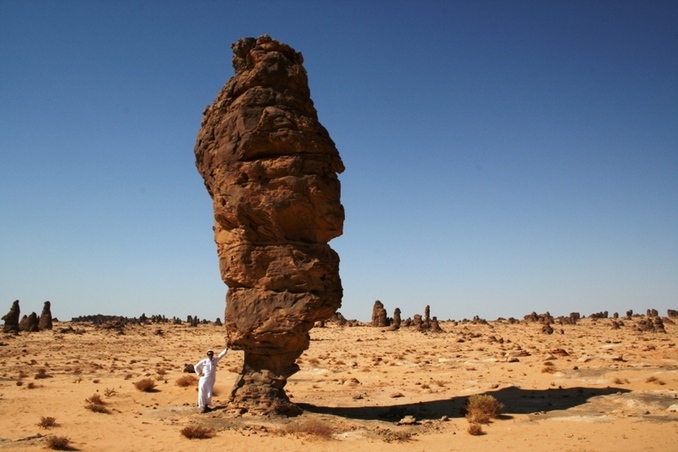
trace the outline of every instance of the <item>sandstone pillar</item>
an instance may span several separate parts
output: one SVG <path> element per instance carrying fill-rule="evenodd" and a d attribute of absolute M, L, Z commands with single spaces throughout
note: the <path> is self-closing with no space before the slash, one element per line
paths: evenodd
<path fill-rule="evenodd" d="M 294 414 L 300 410 L 289 401 L 284 389 L 287 378 L 298 370 L 296 360 L 309 345 L 309 332 L 315 321 L 329 319 L 340 306 L 342 294 L 338 256 L 327 243 L 342 233 L 344 213 L 340 200 L 340 184 L 337 176 L 344 168 L 338 152 L 326 129 L 320 124 L 311 98 L 302 56 L 289 46 L 264 35 L 257 39 L 243 38 L 232 45 L 235 74 L 221 90 L 213 104 L 205 109 L 195 148 L 196 165 L 213 200 L 215 237 L 222 279 L 228 286 L 224 324 L 228 346 L 245 351 L 244 366 L 231 395 L 231 404 L 253 412 Z"/>

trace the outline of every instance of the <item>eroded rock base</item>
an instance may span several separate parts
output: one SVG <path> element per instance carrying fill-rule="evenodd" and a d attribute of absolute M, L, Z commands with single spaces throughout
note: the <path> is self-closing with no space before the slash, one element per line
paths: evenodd
<path fill-rule="evenodd" d="M 302 410 L 290 401 L 284 389 L 288 377 L 275 374 L 267 369 L 257 370 L 244 368 L 237 380 L 232 391 L 229 401 L 230 407 L 252 414 L 269 416 L 273 415 L 296 416 L 302 413 Z"/>

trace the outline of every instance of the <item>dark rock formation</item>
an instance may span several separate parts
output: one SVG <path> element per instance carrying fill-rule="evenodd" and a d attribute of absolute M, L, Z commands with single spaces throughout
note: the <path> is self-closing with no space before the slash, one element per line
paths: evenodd
<path fill-rule="evenodd" d="M 45 301 L 43 307 L 42 312 L 39 318 L 39 322 L 38 326 L 40 331 L 47 330 L 52 330 L 53 326 L 53 322 L 51 310 L 51 305 L 50 301 Z"/>
<path fill-rule="evenodd" d="M 340 326 L 346 326 L 348 322 L 346 318 L 338 311 L 334 313 L 334 314 L 329 320 L 330 322 L 334 322 L 338 324 Z"/>
<path fill-rule="evenodd" d="M 555 322 L 554 319 L 548 311 L 542 314 L 537 315 L 534 311 L 529 314 L 524 316 L 524 320 L 527 322 L 536 322 L 547 325 Z"/>
<path fill-rule="evenodd" d="M 678 310 L 668 309 L 667 310 L 667 316 L 670 318 L 678 318 Z"/>
<path fill-rule="evenodd" d="M 401 317 L 401 311 L 400 309 L 396 307 L 394 311 L 393 320 L 393 327 L 397 329 L 398 328 L 400 328 L 402 322 Z"/>
<path fill-rule="evenodd" d="M 603 319 L 607 319 L 608 317 L 608 311 L 602 311 L 604 312 L 592 313 L 589 317 L 594 320 Z"/>
<path fill-rule="evenodd" d="M 35 312 L 32 312 L 29 316 L 24 315 L 19 324 L 19 330 L 27 332 L 35 332 L 39 331 L 39 323 L 37 315 Z"/>
<path fill-rule="evenodd" d="M 255 413 L 297 414 L 300 410 L 289 401 L 284 389 L 288 377 L 299 370 L 296 360 L 309 346 L 309 331 L 316 321 L 330 318 L 341 305 L 342 289 L 339 273 L 339 257 L 327 243 L 342 234 L 344 213 L 340 200 L 340 184 L 337 175 L 345 170 L 340 156 L 326 129 L 320 124 L 312 101 L 302 55 L 287 45 L 265 35 L 258 38 L 243 38 L 232 45 L 235 74 L 221 90 L 213 104 L 205 108 L 195 148 L 196 165 L 213 200 L 215 237 L 222 279 L 229 286 L 224 321 L 229 347 L 244 350 L 244 365 L 231 395 L 231 406 Z"/>
<path fill-rule="evenodd" d="M 427 329 L 430 328 L 431 324 L 430 308 L 429 304 L 425 306 L 424 314 L 423 327 Z"/>
<path fill-rule="evenodd" d="M 637 330 L 643 332 L 648 331 L 646 332 L 666 333 L 665 327 L 662 318 L 658 316 L 654 317 L 650 316 L 646 316 L 646 317 L 640 320 L 637 325 Z"/>
<path fill-rule="evenodd" d="M 382 302 L 376 300 L 373 306 L 372 315 L 372 326 L 377 327 L 384 327 L 388 326 L 387 312 Z"/>
<path fill-rule="evenodd" d="M 488 325 L 488 323 L 486 319 L 482 318 L 477 315 L 475 315 L 470 323 L 484 325 Z"/>
<path fill-rule="evenodd" d="M 436 316 L 435 318 L 435 316 L 431 319 L 430 324 L 431 324 L 430 329 L 431 332 L 439 333 L 443 333 L 444 331 L 440 326 Z"/>
<path fill-rule="evenodd" d="M 4 322 L 3 332 L 19 332 L 19 321 L 20 313 L 19 300 L 15 300 L 12 305 L 8 313 L 1 318 Z"/>

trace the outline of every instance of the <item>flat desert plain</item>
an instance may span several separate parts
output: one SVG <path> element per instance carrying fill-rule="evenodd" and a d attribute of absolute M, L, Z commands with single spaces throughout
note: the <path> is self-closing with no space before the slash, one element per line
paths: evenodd
<path fill-rule="evenodd" d="M 442 322 L 443 333 L 423 333 L 411 327 L 395 331 L 367 326 L 340 327 L 333 324 L 311 330 L 311 346 L 299 359 L 301 370 L 290 378 L 286 389 L 291 399 L 305 410 L 296 418 L 260 418 L 228 409 L 226 402 L 244 355 L 233 350 L 219 363 L 213 412 L 201 414 L 196 407 L 197 383 L 179 386 L 185 363 L 196 363 L 209 347 L 219 350 L 226 341 L 223 327 L 205 323 L 196 327 L 166 323 L 107 328 L 86 323 L 56 322 L 52 331 L 0 336 L 0 450 L 46 450 L 51 438 L 67 438 L 69 450 L 100 451 L 264 450 L 269 451 L 450 451 L 485 450 L 632 451 L 678 451 L 678 326 L 665 320 L 666 333 L 640 332 L 634 327 L 637 319 L 624 320 L 622 328 L 612 329 L 612 320 L 584 318 L 575 325 L 554 325 L 554 334 L 541 333 L 541 324 L 523 322 L 511 324 L 501 320 L 486 323 Z M 463 410 L 470 396 L 477 394 L 491 395 L 504 406 L 500 416 L 483 425 L 480 435 L 471 435 Z M 215 434 L 209 439 L 187 439 L 181 432 L 186 427 L 202 427 Z M 138 390 L 134 383 L 151 378 L 156 386 L 149 392 Z"/>

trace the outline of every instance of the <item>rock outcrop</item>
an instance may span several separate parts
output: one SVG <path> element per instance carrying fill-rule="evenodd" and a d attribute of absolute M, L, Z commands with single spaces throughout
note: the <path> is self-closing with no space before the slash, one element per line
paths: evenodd
<path fill-rule="evenodd" d="M 39 322 L 37 314 L 34 312 L 27 316 L 25 314 L 19 323 L 19 330 L 26 332 L 35 332 L 39 331 Z"/>
<path fill-rule="evenodd" d="M 666 333 L 664 323 L 661 317 L 657 316 L 647 316 L 640 320 L 637 325 L 637 331 L 646 331 L 660 333 Z"/>
<path fill-rule="evenodd" d="M 376 300 L 373 306 L 371 324 L 375 327 L 384 327 L 388 326 L 388 321 L 387 312 L 382 302 L 378 300 Z"/>
<path fill-rule="evenodd" d="M 15 300 L 12 305 L 9 311 L 2 319 L 4 321 L 3 332 L 18 332 L 20 328 L 19 329 L 20 308 L 19 304 L 19 300 Z"/>
<path fill-rule="evenodd" d="M 432 316 L 431 322 L 430 331 L 436 333 L 443 333 L 444 331 L 440 326 L 439 322 L 436 316 Z"/>
<path fill-rule="evenodd" d="M 48 330 L 53 330 L 53 320 L 51 310 L 51 305 L 50 301 L 45 301 L 43 307 L 41 314 L 39 318 L 39 331 Z"/>
<path fill-rule="evenodd" d="M 342 289 L 339 273 L 339 256 L 327 243 L 342 234 L 344 213 L 340 200 L 340 184 L 337 174 L 345 170 L 340 156 L 326 129 L 320 124 L 312 101 L 302 55 L 287 45 L 265 35 L 258 38 L 243 38 L 232 45 L 235 74 L 221 90 L 213 104 L 205 108 L 195 148 L 196 165 L 213 200 L 215 237 L 222 279 L 228 287 L 224 322 L 229 347 L 244 350 L 244 366 L 231 394 L 230 406 L 254 413 L 297 414 L 300 410 L 289 401 L 284 389 L 288 377 L 299 370 L 296 360 L 309 346 L 309 331 L 316 321 L 330 318 L 341 305 Z"/>
<path fill-rule="evenodd" d="M 401 317 L 401 311 L 397 306 L 394 311 L 393 318 L 393 322 L 392 327 L 393 325 L 394 329 L 399 329 L 401 325 L 402 322 Z"/>

